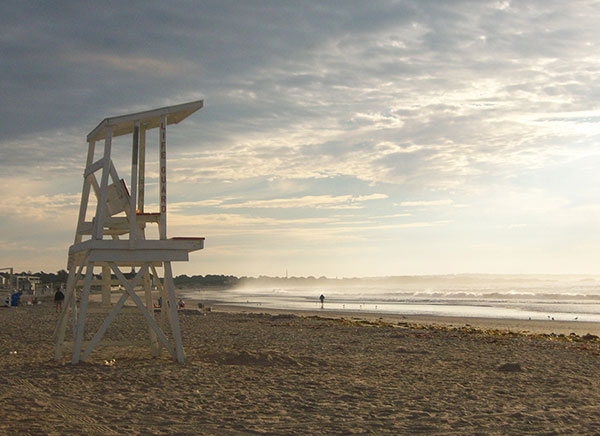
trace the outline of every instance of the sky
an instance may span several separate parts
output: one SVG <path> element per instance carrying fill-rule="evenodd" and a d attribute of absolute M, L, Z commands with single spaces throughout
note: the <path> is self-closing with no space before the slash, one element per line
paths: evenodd
<path fill-rule="evenodd" d="M 180 124 L 168 128 L 168 236 L 205 236 L 205 249 L 191 254 L 189 262 L 174 264 L 175 274 L 213 274 L 336 277 L 471 273 L 599 273 L 600 263 L 600 1 L 475 1 L 407 0 L 393 1 L 200 1 L 62 2 L 6 0 L 0 18 L 0 267 L 52 272 L 66 267 L 68 245 L 73 243 L 86 157 L 86 136 L 103 118 L 201 99 L 205 107 Z M 129 185 L 130 140 L 116 138 L 112 148 L 115 165 Z M 148 159 L 147 210 L 157 209 L 157 165 Z M 149 147 L 157 147 L 157 130 L 148 133 Z"/>

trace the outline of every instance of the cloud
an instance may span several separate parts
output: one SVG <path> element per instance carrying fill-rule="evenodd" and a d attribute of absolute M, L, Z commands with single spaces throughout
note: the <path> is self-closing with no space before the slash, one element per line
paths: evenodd
<path fill-rule="evenodd" d="M 15 8 L 5 21 L 4 49 L 16 65 L 36 64 L 39 75 L 48 74 L 57 92 L 32 96 L 37 120 L 30 120 L 22 131 L 43 129 L 55 125 L 58 129 L 89 123 L 75 142 L 103 117 L 163 104 L 173 92 L 183 99 L 205 89 L 207 107 L 185 132 L 203 131 L 202 137 L 215 140 L 212 145 L 196 140 L 186 149 L 202 149 L 188 156 L 201 168 L 180 167 L 180 175 L 190 181 L 206 178 L 232 180 L 255 177 L 318 178 L 347 175 L 372 183 L 408 184 L 449 189 L 464 188 L 485 174 L 502 175 L 558 159 L 566 146 L 558 144 L 579 133 L 553 117 L 535 117 L 538 112 L 557 108 L 578 111 L 588 107 L 595 77 L 587 72 L 598 61 L 585 53 L 585 41 L 593 40 L 594 33 L 573 31 L 572 20 L 583 18 L 573 12 L 579 9 L 591 11 L 585 2 L 567 9 L 547 4 L 537 16 L 536 9 L 505 2 L 459 3 L 454 4 L 406 2 L 382 2 L 365 10 L 361 2 L 348 2 L 343 11 L 333 5 L 281 6 L 275 9 L 252 3 L 232 6 L 207 1 L 201 10 L 187 5 L 168 9 L 158 4 L 145 5 L 146 13 L 141 16 L 135 4 L 117 10 L 92 10 L 69 2 L 60 14 L 45 6 L 32 15 L 29 7 Z M 13 113 L 20 102 L 5 98 L 14 111 L 4 114 L 9 130 L 23 121 Z M 22 33 L 14 23 L 28 15 L 33 31 Z M 59 107 L 62 101 L 86 101 L 86 106 Z M 12 163 L 24 161 L 26 154 L 16 150 Z M 586 124 L 587 135 L 598 135 L 591 122 Z M 110 47 L 100 43 L 102 35 L 109 35 Z M 80 14 L 77 22 L 69 23 L 69 13 Z M 318 167 L 313 164 L 314 154 L 321 156 Z M 270 30 L 260 25 L 269 16 Z M 532 56 L 532 41 L 541 41 Z M 220 30 L 226 26 L 231 31 L 225 38 Z M 553 146 L 547 147 L 549 134 L 555 138 Z M 34 48 L 47 42 L 49 51 Z M 105 69 L 114 70 L 108 82 Z M 289 27 L 286 17 L 296 24 Z"/>
<path fill-rule="evenodd" d="M 187 201 L 185 202 L 181 201 L 177 202 L 173 202 L 169 204 L 169 211 L 174 212 L 178 212 L 193 208 L 198 208 L 213 207 L 222 205 L 225 200 L 223 199 L 208 199 L 210 200 L 192 201 Z M 158 209 L 158 204 L 147 204 L 148 210 Z"/>
<path fill-rule="evenodd" d="M 386 194 L 371 194 L 366 196 L 353 196 L 351 195 L 337 196 L 324 195 L 320 196 L 306 196 L 298 198 L 292 198 L 276 199 L 248 201 L 240 203 L 234 203 L 222 204 L 218 207 L 225 208 L 300 208 L 335 209 L 360 209 L 364 207 L 362 203 L 366 201 L 380 200 L 388 198 Z"/>
<path fill-rule="evenodd" d="M 192 63 L 181 60 L 175 63 L 170 60 L 164 60 L 152 57 L 137 56 L 129 54 L 125 55 L 119 55 L 108 53 L 69 53 L 63 57 L 63 61 L 74 64 L 83 64 L 105 70 L 113 70 L 121 72 L 125 72 L 138 73 L 143 70 L 147 74 L 151 74 L 167 76 L 179 75 L 193 67 Z"/>
<path fill-rule="evenodd" d="M 186 215 L 174 215 L 169 217 L 169 224 L 171 231 L 180 235 L 183 230 L 189 235 L 190 229 L 196 229 L 213 239 L 230 241 L 224 244 L 239 244 L 239 238 L 249 241 L 254 241 L 257 245 L 277 243 L 288 244 L 292 241 L 315 244 L 324 243 L 337 243 L 355 241 L 367 241 L 371 232 L 437 227 L 448 224 L 449 220 L 394 222 L 381 223 L 377 220 L 355 221 L 336 218 L 310 218 L 288 219 L 253 216 L 246 214 L 190 214 Z"/>
<path fill-rule="evenodd" d="M 536 217 L 544 209 L 558 212 L 547 219 L 557 227 L 559 216 L 570 222 L 576 205 L 594 203 L 597 172 L 580 169 L 600 157 L 595 145 L 600 139 L 598 102 L 597 4 L 583 0 L 571 2 L 458 1 L 454 2 L 408 0 L 367 3 L 357 0 L 336 3 L 310 2 L 278 4 L 251 1 L 232 3 L 208 0 L 197 3 L 132 2 L 115 6 L 69 1 L 60 4 L 15 2 L 4 7 L 0 22 L 0 119 L 0 173 L 7 184 L 2 186 L 2 214 L 35 221 L 56 214 L 67 221 L 81 188 L 86 135 L 102 118 L 203 98 L 206 108 L 168 131 L 169 208 L 174 222 L 193 226 L 194 217 L 225 235 L 227 224 L 243 229 L 278 227 L 331 241 L 332 235 L 349 237 L 354 226 L 368 226 L 372 236 L 383 235 L 384 225 L 407 226 L 404 209 L 416 214 L 413 225 L 436 230 L 459 216 L 470 223 L 480 212 L 508 204 Z M 129 176 L 129 142 L 114 141 L 114 159 L 122 178 Z M 157 176 L 156 164 L 148 162 L 148 195 L 155 195 Z M 516 223 L 532 224 L 530 220 L 505 215 L 506 222 L 493 222 L 499 228 Z M 553 209 L 543 202 L 558 190 L 562 203 Z M 281 224 L 283 220 L 300 211 L 305 222 Z M 572 181 L 562 187 L 553 181 L 570 176 Z M 30 198 L 21 211 L 13 205 Z M 157 134 L 151 131 L 151 157 Z M 513 198 L 497 190 L 501 185 Z M 237 209 L 246 215 L 229 214 Z"/>
<path fill-rule="evenodd" d="M 454 202 L 448 198 L 444 200 L 436 200 L 426 201 L 422 200 L 412 201 L 404 201 L 400 203 L 400 206 L 409 207 L 432 207 L 439 206 L 450 205 Z"/>
<path fill-rule="evenodd" d="M 9 195 L 5 194 L 0 196 L 0 215 L 13 220 L 26 220 L 38 223 L 46 222 L 55 224 L 64 222 L 63 220 L 72 221 L 70 225 L 74 225 L 76 221 L 76 215 L 80 200 L 80 194 L 35 195 L 19 196 Z"/>

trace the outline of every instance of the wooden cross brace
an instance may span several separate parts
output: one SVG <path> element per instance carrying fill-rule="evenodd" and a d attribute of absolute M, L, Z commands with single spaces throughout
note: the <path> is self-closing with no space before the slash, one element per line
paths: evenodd
<path fill-rule="evenodd" d="M 87 302 L 89 298 L 89 281 L 84 279 L 84 283 L 79 314 L 77 321 L 75 335 L 75 342 L 73 350 L 72 363 L 77 363 L 86 359 L 98 344 L 113 320 L 130 297 L 146 320 L 151 331 L 155 336 L 151 335 L 151 339 L 157 338 L 174 359 L 181 363 L 185 362 L 176 312 L 168 317 L 173 331 L 175 346 L 171 345 L 169 341 L 155 320 L 153 315 L 143 303 L 139 296 L 135 292 L 135 288 L 148 273 L 149 262 L 144 264 L 130 282 L 114 262 L 109 262 L 110 267 L 124 288 L 123 294 L 108 315 L 86 348 L 82 352 L 83 337 L 87 307 Z M 176 309 L 174 294 L 169 288 L 168 297 L 169 304 L 168 310 Z M 92 271 L 93 267 L 88 264 L 88 271 Z M 86 272 L 86 279 L 93 274 Z"/>

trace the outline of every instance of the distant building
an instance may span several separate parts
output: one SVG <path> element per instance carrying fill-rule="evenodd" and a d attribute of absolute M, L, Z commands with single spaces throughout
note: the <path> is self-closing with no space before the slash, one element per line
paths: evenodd
<path fill-rule="evenodd" d="M 36 289 L 40 286 L 41 281 L 40 277 L 34 276 L 22 275 L 18 275 L 14 278 L 16 278 L 16 289 L 19 291 L 35 293 Z"/>

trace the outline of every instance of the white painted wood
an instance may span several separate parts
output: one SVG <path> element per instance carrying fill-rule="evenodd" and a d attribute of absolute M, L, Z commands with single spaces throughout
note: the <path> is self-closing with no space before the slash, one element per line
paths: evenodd
<path fill-rule="evenodd" d="M 106 219 L 105 226 L 112 228 L 120 228 L 124 229 L 128 227 L 129 223 L 129 219 L 126 217 L 111 217 Z M 158 214 L 138 214 L 136 218 L 138 224 L 143 223 L 158 223 L 159 219 Z"/>
<path fill-rule="evenodd" d="M 145 165 L 146 143 L 146 124 L 140 124 L 139 149 L 138 174 L 138 203 L 137 208 L 139 213 L 144 213 L 145 182 Z"/>
<path fill-rule="evenodd" d="M 104 166 L 104 160 L 105 159 L 101 158 L 87 167 L 84 172 L 84 178 L 86 178 L 97 171 L 103 168 Z"/>
<path fill-rule="evenodd" d="M 65 301 L 58 319 L 52 339 L 56 339 L 56 344 L 54 357 L 57 361 L 61 358 L 62 350 L 62 343 L 64 342 L 68 309 L 70 301 L 67 297 Z M 75 275 L 77 267 L 76 265 L 71 265 L 71 266 L 67 280 L 67 284 L 66 295 L 72 295 L 75 281 Z"/>
<path fill-rule="evenodd" d="M 125 292 L 111 312 L 107 317 L 92 339 L 84 352 L 81 356 L 80 360 L 85 360 L 93 350 L 94 348 L 101 339 L 107 329 L 119 311 L 125 303 L 128 297 L 128 293 Z M 137 285 L 147 271 L 147 265 L 144 265 L 129 284 L 123 275 L 124 282 L 121 283 L 125 286 L 129 286 L 133 290 Z"/>
<path fill-rule="evenodd" d="M 130 262 L 136 262 L 141 263 L 161 261 L 167 260 L 172 261 L 188 261 L 189 257 L 188 252 L 183 250 L 99 250 L 93 250 L 90 256 L 90 260 L 94 262 L 105 262 L 114 261 L 119 263 Z"/>
<path fill-rule="evenodd" d="M 89 199 L 90 188 L 91 180 L 89 177 L 85 177 L 84 179 L 80 204 L 79 216 L 78 218 L 77 229 L 79 229 L 85 221 Z M 86 166 L 89 166 L 93 160 L 95 149 L 95 141 L 90 141 L 88 144 L 88 150 L 86 162 Z M 83 239 L 77 230 L 76 233 L 74 243 L 80 242 Z"/>
<path fill-rule="evenodd" d="M 88 167 L 94 162 L 95 148 L 96 141 L 94 140 L 89 140 L 88 143 L 88 152 L 86 158 L 86 168 Z"/>
<path fill-rule="evenodd" d="M 94 193 L 97 199 L 99 196 L 99 192 L 100 188 L 94 173 L 89 176 Z"/>
<path fill-rule="evenodd" d="M 153 276 L 153 282 L 156 287 L 159 291 L 159 295 L 163 303 L 160 309 L 160 320 L 161 326 L 165 327 L 167 320 L 167 312 L 165 308 L 167 299 L 165 288 L 160 280 L 160 276 L 157 271 L 156 266 L 164 267 L 162 262 L 158 265 L 151 264 L 151 268 Z M 158 353 L 160 356 L 161 349 L 159 343 Z"/>
<path fill-rule="evenodd" d="M 111 307 L 111 284 L 112 284 L 110 267 L 107 265 L 102 265 L 102 305 L 105 307 Z"/>
<path fill-rule="evenodd" d="M 164 273 L 164 261 L 163 264 L 163 278 L 161 284 L 160 291 L 160 295 L 162 303 L 161 307 L 160 318 L 161 326 L 166 329 L 167 323 L 170 327 L 170 312 L 168 309 L 168 300 L 167 289 L 166 276 Z"/>
<path fill-rule="evenodd" d="M 147 263 L 160 267 L 162 263 L 160 262 L 134 262 L 128 261 L 126 262 L 120 262 L 118 263 L 119 267 L 123 268 L 125 267 L 129 268 L 133 267 L 134 268 L 138 268 L 143 266 L 143 263 Z M 102 266 L 108 264 L 108 260 L 103 262 L 99 261 L 94 263 L 97 266 Z M 119 284 L 113 281 L 113 285 Z"/>
<path fill-rule="evenodd" d="M 76 330 L 76 324 L 78 317 L 78 309 L 76 299 L 76 292 L 79 286 L 77 284 L 81 279 L 83 271 L 83 268 L 87 265 L 89 257 L 89 252 L 85 252 L 83 256 L 78 259 L 78 264 L 79 266 L 75 278 L 75 285 L 72 290 L 71 294 L 66 296 L 66 300 L 70 297 L 71 308 L 72 316 L 72 324 L 73 332 L 77 331 Z M 64 305 L 68 307 L 70 301 L 66 301 Z"/>
<path fill-rule="evenodd" d="M 101 287 L 105 285 L 113 286 L 117 286 L 121 283 L 117 280 L 112 279 L 108 282 L 103 279 L 99 279 L 93 278 L 91 284 L 92 287 L 99 286 Z M 103 263 L 95 262 L 95 267 L 103 267 L 103 268 L 107 266 L 107 263 Z M 83 286 L 83 281 L 79 280 L 77 283 L 78 288 Z M 139 263 L 141 264 L 135 265 L 136 266 L 140 266 L 143 264 Z M 103 269 L 103 273 L 104 275 L 104 271 Z M 110 275 L 110 270 L 109 273 Z M 111 292 L 112 294 L 112 289 Z"/>
<path fill-rule="evenodd" d="M 110 174 L 112 182 L 117 185 L 118 184 L 120 183 L 121 179 L 118 174 L 115 167 L 111 159 L 110 166 Z"/>
<path fill-rule="evenodd" d="M 120 211 L 124 211 L 128 219 L 130 214 L 129 201 L 129 197 L 130 195 L 126 188 L 124 181 L 120 179 L 115 167 L 111 160 L 110 167 L 110 172 L 111 178 L 116 189 L 122 198 L 124 203 L 123 202 L 123 207 L 118 210 Z"/>
<path fill-rule="evenodd" d="M 87 261 L 87 257 L 83 256 L 74 260 L 69 269 L 69 273 L 65 293 L 65 300 L 53 334 L 53 338 L 58 338 L 56 343 L 64 341 L 64 337 L 66 326 L 67 316 L 69 308 L 69 305 L 74 298 L 74 291 L 76 284 L 79 280 L 84 266 Z"/>
<path fill-rule="evenodd" d="M 81 346 L 85 327 L 85 323 L 86 311 L 89 297 L 91 280 L 93 275 L 93 262 L 87 262 L 86 274 L 81 298 L 79 314 L 76 327 L 75 336 L 75 341 L 72 358 L 72 363 L 78 363 L 80 359 Z"/>
<path fill-rule="evenodd" d="M 154 313 L 151 284 L 150 281 L 150 275 L 147 267 L 143 280 L 143 284 L 145 300 L 146 308 L 150 313 Z M 150 349 L 152 356 L 157 357 L 159 354 L 159 350 L 158 341 L 156 333 L 154 329 L 149 326 Z"/>
<path fill-rule="evenodd" d="M 69 310 L 73 316 L 73 336 L 72 363 L 76 363 L 88 357 L 120 310 L 124 310 L 126 300 L 130 297 L 147 321 L 152 355 L 157 355 L 164 346 L 178 363 L 185 360 L 178 319 L 171 261 L 188 261 L 189 252 L 204 249 L 204 238 L 167 238 L 166 126 L 179 122 L 203 106 L 203 101 L 198 101 L 124 116 L 104 119 L 88 136 L 88 148 L 80 207 L 74 243 L 69 250 L 69 275 L 64 308 L 59 317 L 54 334 L 56 341 L 55 358 L 60 358 L 63 349 Z M 102 286 L 103 305 L 109 304 L 112 283 L 111 270 L 116 274 L 125 291 L 117 304 L 108 314 L 102 325 L 82 352 L 86 317 L 93 309 L 87 309 L 92 286 Z M 159 127 L 159 212 L 151 214 L 144 213 L 145 187 L 146 130 Z M 118 174 L 111 157 L 112 138 L 127 133 L 133 133 L 130 191 Z M 174 344 L 170 343 L 154 318 L 152 290 L 148 268 L 152 268 L 153 276 L 162 297 L 161 324 L 166 327 L 168 321 L 173 334 Z M 97 200 L 95 217 L 90 221 L 86 221 L 90 190 L 93 189 Z M 146 240 L 145 230 L 148 223 L 158 223 L 159 240 Z M 119 268 L 131 266 L 141 268 L 132 282 L 127 281 Z M 103 156 L 94 162 L 95 142 L 103 139 L 105 143 Z M 145 304 L 134 291 L 141 279 Z M 94 268 L 102 268 L 102 280 L 93 278 Z M 156 271 L 158 266 L 163 266 L 163 282 Z M 102 169 L 99 184 L 95 173 Z M 78 304 L 76 296 L 81 290 L 81 299 Z M 120 239 L 121 235 L 127 235 L 129 239 Z M 86 235 L 91 235 L 91 239 L 83 240 Z M 85 267 L 85 278 L 81 278 Z"/>
<path fill-rule="evenodd" d="M 93 222 L 83 222 L 79 227 L 78 225 L 77 232 L 78 236 L 87 235 L 91 235 L 93 231 Z M 78 242 L 77 240 L 76 243 Z"/>
<path fill-rule="evenodd" d="M 156 213 L 139 213 L 136 218 L 138 223 L 158 223 L 160 219 L 160 214 Z"/>
<path fill-rule="evenodd" d="M 204 242 L 204 238 L 190 239 L 184 239 L 150 240 L 139 240 L 136 245 L 136 250 L 181 250 L 189 252 L 198 250 L 203 248 Z M 129 250 L 129 242 L 126 240 L 87 240 L 72 246 L 69 250 L 70 255 L 83 251 L 92 250 Z"/>
<path fill-rule="evenodd" d="M 96 346 L 116 316 L 122 308 L 126 301 L 129 297 L 127 293 L 124 293 L 115 305 L 101 326 L 92 339 L 92 340 L 87 343 L 85 350 L 81 355 L 80 360 L 83 361 L 86 359 Z"/>
<path fill-rule="evenodd" d="M 158 127 L 163 116 L 166 116 L 168 124 L 175 124 L 180 122 L 198 110 L 203 107 L 203 100 L 197 101 L 135 113 L 121 116 L 106 118 L 95 128 L 87 135 L 87 141 L 104 139 L 107 129 L 112 128 L 114 137 L 132 133 L 133 129 L 133 121 L 137 120 L 146 125 L 146 129 L 149 130 Z"/>
<path fill-rule="evenodd" d="M 185 357 L 183 349 L 180 329 L 178 320 L 177 307 L 175 296 L 175 288 L 172 275 L 171 262 L 165 262 L 165 278 L 169 304 L 170 318 L 171 327 L 174 340 L 177 357 L 177 361 L 180 363 L 184 363 Z"/>
<path fill-rule="evenodd" d="M 106 132 L 104 154 L 104 166 L 102 172 L 101 182 L 100 187 L 95 217 L 96 221 L 96 227 L 93 236 L 94 239 L 102 239 L 106 207 L 106 198 L 109 174 L 112 161 L 110 157 L 111 155 L 112 133 L 111 128 L 107 128 Z"/>
<path fill-rule="evenodd" d="M 109 229 L 105 228 L 103 233 L 105 236 L 109 236 L 113 237 L 118 236 L 127 235 L 129 234 L 129 230 L 121 229 Z"/>
<path fill-rule="evenodd" d="M 117 276 L 122 282 L 126 290 L 130 297 L 135 303 L 144 316 L 151 327 L 153 328 L 162 344 L 169 352 L 173 358 L 177 359 L 174 348 L 169 344 L 168 340 L 160 328 L 156 323 L 153 316 L 147 311 L 142 302 L 132 288 L 115 263 L 110 263 L 111 267 Z"/>
<path fill-rule="evenodd" d="M 163 287 L 159 277 L 159 275 L 156 269 L 156 266 L 163 266 L 161 261 L 161 263 L 160 265 L 156 265 L 152 264 L 151 267 L 152 272 L 153 276 L 154 284 L 160 292 L 161 290 L 162 292 Z"/>
<path fill-rule="evenodd" d="M 107 218 L 118 214 L 122 212 L 126 212 L 126 216 L 129 216 L 130 202 L 130 198 L 128 193 L 124 186 L 124 182 L 120 180 L 116 183 L 110 184 L 107 189 L 107 205 L 106 216 Z M 103 225 L 107 226 L 106 221 Z"/>
<path fill-rule="evenodd" d="M 129 233 L 129 219 L 126 217 L 107 217 L 104 224 L 105 228 L 104 233 L 105 235 L 118 234 L 124 234 Z M 159 223 L 159 214 L 138 214 L 136 218 L 138 229 L 145 227 L 146 223 Z M 85 234 L 92 234 L 94 223 L 91 221 L 87 221 L 82 224 L 78 230 L 78 233 Z"/>
<path fill-rule="evenodd" d="M 129 210 L 128 219 L 129 217 L 129 249 L 135 249 L 137 237 L 137 224 L 136 219 L 138 180 L 138 168 L 139 146 L 139 120 L 134 123 L 132 150 L 131 177 L 131 186 Z"/>
<path fill-rule="evenodd" d="M 167 239 L 167 231 L 166 227 L 167 223 L 167 186 L 166 175 L 167 177 L 166 168 L 166 125 L 167 121 L 165 115 L 161 119 L 159 134 L 159 209 L 160 207 L 159 236 L 161 240 Z"/>

